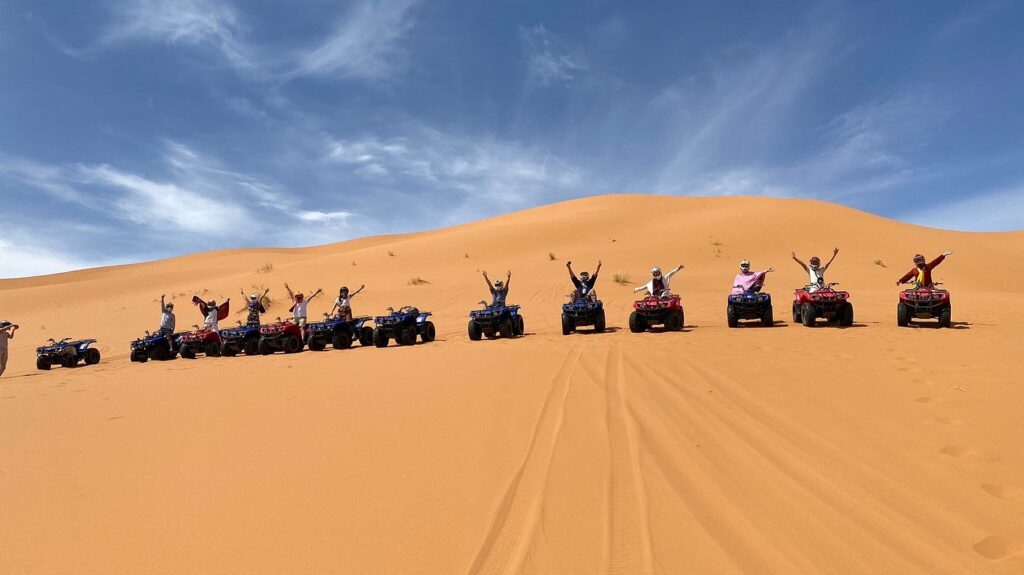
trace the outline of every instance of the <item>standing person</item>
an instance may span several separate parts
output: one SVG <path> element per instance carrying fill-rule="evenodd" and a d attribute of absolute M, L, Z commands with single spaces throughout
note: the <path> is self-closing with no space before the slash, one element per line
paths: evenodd
<path fill-rule="evenodd" d="M 496 307 L 505 305 L 510 283 L 511 276 L 511 272 L 507 270 L 507 277 L 506 281 L 497 280 L 492 283 L 486 271 L 483 271 L 483 276 L 492 296 L 492 302 L 490 307 Z"/>
<path fill-rule="evenodd" d="M 161 318 L 158 332 L 166 336 L 173 346 L 173 335 L 176 325 L 176 318 L 173 311 L 174 307 L 173 302 L 165 302 L 165 295 L 161 294 Z"/>
<path fill-rule="evenodd" d="M 193 304 L 198 306 L 200 311 L 204 317 L 204 326 L 215 331 L 219 331 L 218 322 L 227 318 L 229 311 L 230 298 L 222 304 L 219 307 L 214 299 L 205 303 L 197 294 L 192 300 Z"/>
<path fill-rule="evenodd" d="M 839 248 L 835 247 L 832 258 L 822 267 L 820 263 L 820 259 L 816 256 L 810 258 L 809 265 L 800 260 L 793 251 L 791 254 L 792 259 L 801 266 L 808 275 L 810 281 L 807 287 L 807 292 L 814 292 L 821 288 L 825 287 L 825 280 L 824 275 L 831 265 L 839 252 Z"/>
<path fill-rule="evenodd" d="M 590 276 L 588 272 L 584 271 L 577 276 L 573 271 L 571 265 L 571 261 L 567 261 L 567 268 L 570 274 L 571 281 L 575 287 L 573 300 L 586 299 L 596 300 L 596 294 L 593 290 L 600 272 L 602 264 L 599 260 L 594 275 Z"/>
<path fill-rule="evenodd" d="M 266 288 L 262 295 L 255 292 L 250 294 L 247 299 L 247 308 L 248 312 L 246 325 L 250 327 L 258 327 L 260 324 L 260 314 L 266 313 L 266 309 L 262 302 L 269 292 L 269 288 Z M 240 293 L 245 297 L 244 290 L 240 289 Z"/>
<path fill-rule="evenodd" d="M 924 255 L 920 254 L 915 255 L 913 259 L 915 267 L 897 281 L 897 285 L 908 283 L 913 279 L 916 287 L 921 287 L 930 288 L 934 286 L 931 271 L 945 260 L 947 256 L 952 255 L 952 251 L 946 251 L 931 262 L 927 263 Z"/>
<path fill-rule="evenodd" d="M 8 358 L 8 340 L 15 338 L 15 332 L 19 329 L 18 325 L 5 320 L 6 321 L 0 321 L 0 377 L 6 369 Z"/>
<path fill-rule="evenodd" d="M 670 282 L 672 277 L 685 267 L 681 264 L 674 269 L 662 275 L 661 268 L 656 266 L 651 269 L 652 279 L 646 284 L 638 287 L 634 289 L 634 293 L 640 292 L 645 290 L 651 295 L 658 297 L 666 297 L 671 293 L 670 288 Z"/>
<path fill-rule="evenodd" d="M 344 321 L 351 321 L 353 317 L 351 303 L 351 299 L 364 289 L 366 285 L 361 285 L 355 292 L 349 293 L 349 289 L 346 285 L 339 290 L 339 295 L 336 299 L 330 313 L 331 316 L 337 311 L 337 317 Z"/>
<path fill-rule="evenodd" d="M 307 334 L 306 323 L 307 325 L 307 309 L 308 303 L 323 291 L 319 288 L 310 295 L 309 298 L 305 298 L 303 293 L 294 293 L 286 282 L 284 285 L 289 296 L 292 300 L 293 304 L 289 311 L 293 311 L 293 316 L 296 323 L 301 329 L 303 341 L 305 341 Z"/>
<path fill-rule="evenodd" d="M 775 270 L 771 267 L 759 272 L 750 272 L 751 265 L 749 260 L 742 260 L 740 264 L 740 271 L 735 277 L 733 283 L 733 294 L 741 294 L 746 291 L 759 292 L 764 283 L 766 274 Z"/>

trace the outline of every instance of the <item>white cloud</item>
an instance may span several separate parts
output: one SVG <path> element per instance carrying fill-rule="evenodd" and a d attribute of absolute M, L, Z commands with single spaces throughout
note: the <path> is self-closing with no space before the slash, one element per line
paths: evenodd
<path fill-rule="evenodd" d="M 413 25 L 408 13 L 414 0 L 370 0 L 357 4 L 337 25 L 329 37 L 316 47 L 300 54 L 297 59 L 297 65 L 292 74 L 298 76 L 306 75 L 317 76 L 350 77 L 366 79 L 377 79 L 388 75 L 400 67 L 402 54 L 398 47 L 399 42 Z"/>
<path fill-rule="evenodd" d="M 1024 231 L 1024 182 L 1011 187 L 979 194 L 970 197 L 901 214 L 900 219 L 917 224 L 931 227 L 965 231 Z"/>
<path fill-rule="evenodd" d="M 520 28 L 520 35 L 526 51 L 528 72 L 530 79 L 542 85 L 546 85 L 569 82 L 574 79 L 574 74 L 587 68 L 582 56 L 571 52 L 567 44 L 550 31 L 542 23 L 530 28 Z"/>

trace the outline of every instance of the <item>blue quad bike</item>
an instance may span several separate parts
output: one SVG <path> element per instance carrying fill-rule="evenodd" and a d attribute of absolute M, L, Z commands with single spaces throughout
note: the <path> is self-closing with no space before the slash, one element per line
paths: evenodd
<path fill-rule="evenodd" d="M 389 315 L 374 317 L 376 326 L 373 331 L 373 344 L 380 349 L 386 347 L 392 338 L 400 345 L 414 345 L 418 336 L 425 342 L 432 342 L 436 337 L 435 325 L 427 319 L 432 314 L 428 312 L 420 312 L 416 307 L 407 306 L 395 311 L 389 307 Z"/>
<path fill-rule="evenodd" d="M 727 323 L 730 328 L 738 327 L 740 320 L 758 320 L 761 327 L 773 327 L 773 312 L 770 294 L 756 291 L 746 290 L 740 294 L 732 294 L 728 295 L 727 314 Z"/>
<path fill-rule="evenodd" d="M 36 365 L 38 370 L 50 370 L 53 365 L 60 365 L 66 368 L 73 368 L 78 366 L 79 362 L 84 360 L 86 365 L 94 365 L 100 363 L 101 355 L 98 349 L 89 346 L 97 341 L 93 339 L 72 340 L 67 338 L 59 340 L 47 339 L 49 343 L 37 348 L 37 360 Z"/>
<path fill-rule="evenodd" d="M 519 312 L 521 306 L 489 305 L 484 301 L 480 301 L 484 308 L 471 311 L 468 326 L 468 335 L 470 340 L 479 341 L 484 335 L 488 338 L 522 336 L 525 332 L 525 324 L 524 319 Z"/>
<path fill-rule="evenodd" d="M 147 332 L 145 336 L 137 339 L 131 343 L 130 360 L 134 362 L 144 363 L 150 360 L 165 361 L 177 358 L 178 349 L 178 338 L 186 332 L 174 333 L 169 337 L 162 333 L 152 333 Z"/>
<path fill-rule="evenodd" d="M 306 342 L 309 349 L 313 351 L 323 351 L 329 343 L 335 349 L 349 349 L 356 340 L 363 346 L 374 345 L 374 330 L 366 324 L 372 320 L 370 316 L 355 317 L 348 320 L 324 314 L 324 321 L 306 324 L 307 338 Z"/>
<path fill-rule="evenodd" d="M 606 319 L 602 301 L 583 298 L 576 298 L 562 306 L 561 322 L 563 335 L 568 335 L 576 331 L 578 327 L 593 326 L 595 333 L 603 333 L 606 329 Z"/>
<path fill-rule="evenodd" d="M 259 344 L 261 334 L 259 325 L 240 324 L 240 321 L 237 326 L 220 331 L 221 341 L 220 356 L 233 357 L 240 353 L 250 356 L 260 355 Z"/>

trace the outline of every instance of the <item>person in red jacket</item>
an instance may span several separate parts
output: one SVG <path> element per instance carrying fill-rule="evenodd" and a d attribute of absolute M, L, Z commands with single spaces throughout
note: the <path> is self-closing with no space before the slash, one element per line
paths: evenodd
<path fill-rule="evenodd" d="M 926 263 L 926 259 L 924 255 L 918 254 L 914 256 L 914 261 L 915 267 L 897 281 L 897 285 L 914 282 L 916 287 L 924 287 L 929 288 L 933 287 L 933 281 L 931 271 L 944 261 L 945 257 L 951 255 L 952 251 L 947 251 L 930 262 Z"/>

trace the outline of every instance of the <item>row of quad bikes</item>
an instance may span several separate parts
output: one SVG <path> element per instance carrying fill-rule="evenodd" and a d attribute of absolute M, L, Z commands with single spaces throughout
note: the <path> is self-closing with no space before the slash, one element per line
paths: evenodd
<path fill-rule="evenodd" d="M 143 363 L 150 360 L 164 361 L 180 356 L 187 359 L 194 359 L 201 354 L 209 357 L 245 355 L 269 355 L 277 352 L 296 353 L 307 347 L 313 351 L 322 351 L 330 345 L 336 349 L 347 349 L 357 342 L 363 346 L 387 347 L 391 340 L 400 345 L 413 345 L 419 339 L 424 342 L 432 342 L 436 337 L 436 328 L 428 318 L 432 314 L 407 307 L 379 317 L 362 316 L 350 319 L 333 318 L 326 315 L 324 321 L 307 324 L 307 336 L 303 339 L 301 327 L 292 321 L 282 320 L 267 325 L 255 326 L 242 325 L 218 331 L 196 326 L 194 331 L 176 333 L 168 336 L 162 333 L 149 334 L 131 343 L 131 361 Z M 375 327 L 368 325 L 372 319 Z"/>

